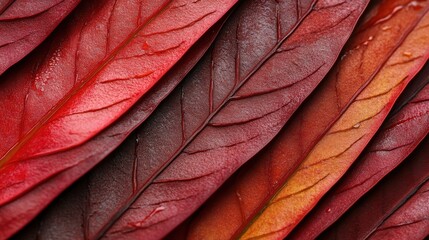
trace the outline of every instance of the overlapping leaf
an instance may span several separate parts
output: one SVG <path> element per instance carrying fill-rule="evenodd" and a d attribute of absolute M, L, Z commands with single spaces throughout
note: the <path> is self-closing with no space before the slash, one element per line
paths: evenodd
<path fill-rule="evenodd" d="M 0 128 L 3 140 L 0 146 L 0 177 L 5 180 L 0 182 L 0 204 L 6 203 L 44 179 L 76 164 L 76 162 L 56 162 L 44 161 L 36 158 L 65 150 L 83 143 L 105 128 L 120 116 L 155 84 L 159 79 L 211 25 L 215 23 L 237 0 L 209 1 L 178 1 L 129 1 L 123 2 L 111 1 L 105 2 L 93 1 L 81 6 L 69 23 L 51 42 L 47 51 L 36 55 L 19 70 L 4 77 L 1 82 L 0 99 L 0 110 L 6 117 L 1 119 Z M 173 16 L 176 21 L 170 21 Z"/>
<path fill-rule="evenodd" d="M 397 210 L 382 223 L 368 238 L 369 240 L 399 239 L 418 240 L 426 238 L 429 234 L 429 218 L 428 220 L 429 212 L 429 182 L 426 182 L 418 191 Z"/>
<path fill-rule="evenodd" d="M 46 0 L 42 1 L 20 0 L 4 0 L 0 2 L 0 75 L 11 66 L 20 60 L 41 43 L 78 4 L 81 0 Z"/>
<path fill-rule="evenodd" d="M 243 229 L 274 194 L 300 162 L 304 160 L 320 139 L 338 118 L 350 105 L 368 84 L 373 81 L 374 77 L 392 56 L 393 52 L 398 48 L 423 15 L 425 10 L 414 5 L 415 1 L 382 1 L 376 5 L 363 22 L 346 47 L 345 54 L 326 80 L 322 84 L 301 110 L 294 117 L 273 143 L 262 153 L 240 171 L 201 211 L 196 214 L 189 227 L 187 237 L 191 239 L 209 238 L 228 239 L 234 236 L 238 236 Z M 406 62 L 419 56 L 415 55 L 410 57 L 405 57 Z M 393 77 L 390 82 L 402 80 Z M 397 59 L 392 59 L 389 64 Z M 421 6 L 426 6 L 424 2 Z M 402 52 L 398 55 L 402 56 Z"/>
<path fill-rule="evenodd" d="M 320 199 L 340 178 L 359 155 L 371 139 L 389 112 L 396 99 L 408 83 L 422 67 L 429 57 L 429 36 L 427 32 L 429 21 L 428 6 L 424 4 L 418 8 L 424 13 L 402 44 L 393 54 L 374 78 L 356 97 L 347 109 L 317 143 L 306 158 L 291 177 L 269 201 L 266 206 L 244 232 L 241 238 L 246 239 L 261 237 L 278 238 L 287 235 L 297 224 L 314 206 Z"/>
<path fill-rule="evenodd" d="M 45 182 L 40 184 L 29 192 L 10 202 L 4 205 L 0 209 L 0 225 L 4 227 L 0 234 L 0 238 L 7 237 L 27 223 L 48 204 L 62 191 L 68 186 L 75 181 L 111 152 L 139 125 L 151 114 L 158 105 L 173 89 L 180 82 L 203 55 L 209 47 L 218 33 L 224 21 L 222 20 L 206 33 L 186 54 L 160 81 L 153 89 L 141 99 L 137 103 L 132 109 L 111 126 L 89 141 L 77 147 L 64 152 L 53 154 L 47 159 L 51 161 L 58 161 L 62 159 L 79 162 L 72 170 L 54 176 Z"/>
<path fill-rule="evenodd" d="M 70 226 L 83 226 L 84 235 L 108 238 L 158 238 L 164 235 L 188 216 L 234 171 L 272 139 L 299 105 L 319 82 L 330 68 L 368 1 L 347 1 L 341 4 L 336 4 L 329 1 L 318 1 L 314 8 L 312 1 L 283 2 L 245 1 L 229 21 L 212 50 L 180 87 L 173 92 L 153 115 L 143 125 L 120 151 L 91 173 L 89 184 L 83 184 L 86 200 L 77 202 L 85 203 L 83 219 L 69 218 L 63 229 L 53 228 L 54 224 L 44 225 L 42 231 L 46 237 L 58 231 L 63 231 Z M 49 212 L 54 215 L 74 210 L 69 210 Z M 64 204 L 55 209 L 69 208 L 70 204 Z M 52 217 L 53 222 L 60 217 Z"/>
<path fill-rule="evenodd" d="M 415 148 L 429 132 L 429 85 L 427 85 L 398 112 L 387 121 L 384 126 L 367 149 L 365 153 L 347 173 L 344 177 L 327 195 L 306 218 L 306 221 L 299 225 L 296 232 L 289 238 L 294 239 L 313 239 L 335 221 L 364 194 L 374 186 L 379 181 L 403 161 Z M 415 89 L 421 85 L 429 83 L 429 65 L 427 65 L 417 78 L 413 80 L 414 86 L 408 91 L 406 95 L 411 95 L 415 94 Z M 396 104 L 400 106 L 403 104 Z"/>
<path fill-rule="evenodd" d="M 89 2 L 81 5 L 76 14 L 65 27 L 26 62 L 15 71 L 5 75 L 2 84 L 2 100 L 0 108 L 7 114 L 0 125 L 1 135 L 6 137 L 0 146 L 2 154 L 7 153 L 2 159 L 0 174 L 2 178 L 0 194 L 2 228 L 0 232 L 6 236 L 20 227 L 44 207 L 56 195 L 104 157 L 123 141 L 127 134 L 147 117 L 156 106 L 174 87 L 205 51 L 210 44 L 211 40 L 198 44 L 193 56 L 172 76 L 166 78 L 174 78 L 163 83 L 143 101 L 144 107 L 136 108 L 139 117 L 126 120 L 124 126 L 111 129 L 97 139 L 101 142 L 77 149 L 69 149 L 97 132 L 85 132 L 92 125 L 99 132 L 104 126 L 98 126 L 98 115 L 100 111 L 112 118 L 119 116 L 109 115 L 110 108 L 96 110 L 68 116 L 77 117 L 75 124 L 92 114 L 97 114 L 96 121 L 82 121 L 77 130 L 84 131 L 83 135 L 73 132 L 68 132 L 70 125 L 62 126 L 53 124 L 68 118 L 55 119 L 53 111 L 66 111 L 71 98 L 81 100 L 74 107 L 92 107 L 98 103 L 88 96 L 79 98 L 83 90 L 110 87 L 109 94 L 98 100 L 100 104 L 107 104 L 110 96 L 114 99 L 122 96 L 114 91 L 132 95 L 127 104 L 137 99 L 139 95 L 127 88 L 122 88 L 128 84 L 126 78 L 116 83 L 93 83 L 91 79 L 83 77 L 85 71 L 91 72 L 93 67 L 108 61 L 109 53 L 119 54 L 138 43 L 137 38 L 145 42 L 142 56 L 131 57 L 127 64 L 145 63 L 139 67 L 156 67 L 158 71 L 166 71 L 202 33 L 221 16 L 236 1 L 227 1 L 220 9 L 213 5 L 213 0 L 202 3 L 195 3 L 183 1 L 170 2 L 165 6 L 159 2 L 151 4 L 153 12 L 148 8 L 136 8 L 137 2 L 116 3 L 112 2 Z M 169 14 L 173 17 L 179 16 L 176 22 L 178 30 L 168 24 L 164 26 L 169 32 L 140 37 L 130 35 L 136 42 L 121 42 L 121 35 L 125 40 L 132 29 L 137 28 L 141 33 L 156 26 L 157 21 L 165 21 Z M 170 38 L 182 34 L 189 35 L 188 30 L 194 34 L 181 39 L 180 47 L 161 52 L 147 45 L 159 38 L 169 38 L 170 42 L 179 41 Z M 86 167 L 64 178 L 60 183 L 50 187 L 40 187 L 36 185 L 82 163 L 86 160 L 92 160 L 84 164 Z M 66 131 L 63 139 L 57 139 L 53 132 L 47 134 L 39 133 L 53 126 L 60 131 Z M 130 78 L 129 87 L 143 94 L 149 86 L 137 89 L 136 79 Z M 55 150 L 43 148 L 43 144 L 51 145 L 50 139 L 64 145 Z M 206 10 L 211 13 L 197 21 L 191 21 L 192 17 L 204 15 Z M 36 190 L 22 198 L 16 199 L 35 187 L 44 191 Z M 117 67 L 114 74 L 131 74 Z M 93 30 L 111 30 L 107 36 Z M 100 71 L 109 74 L 108 63 Z M 123 49 L 115 50 L 114 46 L 127 44 Z M 189 11 L 188 17 L 182 16 L 181 11 Z M 53 152 L 39 154 L 36 149 Z M 161 11 L 160 16 L 150 16 L 157 11 Z M 121 16 L 124 10 L 128 12 L 126 18 Z M 126 23 L 130 29 L 120 28 Z M 144 85 L 151 82 L 141 79 Z M 139 3 L 143 5 L 151 3 L 148 1 Z M 159 8 L 156 4 L 161 4 L 165 9 Z M 98 50 L 101 55 L 93 56 Z M 159 61 L 154 65 L 150 61 Z M 88 81 L 87 85 L 82 85 L 84 81 Z M 105 90 L 97 94 L 106 94 Z M 90 35 L 97 33 L 97 38 Z M 110 59 L 110 64 L 117 62 Z M 40 146 L 36 141 L 43 141 Z M 7 154 L 8 147 L 13 147 Z M 20 141 L 13 146 L 15 140 Z M 150 24 L 144 24 L 150 19 Z M 163 30 L 159 25 L 157 30 Z M 137 22 L 130 22 L 133 18 Z M 122 111 L 127 109 L 121 106 Z M 54 105 L 54 110 L 49 110 Z M 65 98 L 59 100 L 65 94 Z"/>
<path fill-rule="evenodd" d="M 429 178 L 429 165 L 428 161 L 429 153 L 429 138 L 426 138 L 416 152 L 411 155 L 403 164 L 384 179 L 363 198 L 357 203 L 341 218 L 324 233 L 321 235 L 320 239 L 365 239 L 373 233 L 382 225 L 384 221 L 398 209 L 405 201 L 427 182 Z M 407 213 L 410 219 L 415 219 L 426 220 L 420 216 L 428 211 L 424 209 L 420 211 L 411 211 Z M 427 232 L 428 228 L 425 226 L 422 233 Z"/>

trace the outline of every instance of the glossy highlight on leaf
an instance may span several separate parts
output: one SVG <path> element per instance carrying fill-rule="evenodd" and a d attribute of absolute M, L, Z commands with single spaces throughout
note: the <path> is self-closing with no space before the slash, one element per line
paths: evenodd
<path fill-rule="evenodd" d="M 4 73 L 8 68 L 20 60 L 40 44 L 78 4 L 81 0 L 45 0 L 41 1 L 23 0 L 4 0 L 0 2 L 0 75 Z"/>
<path fill-rule="evenodd" d="M 407 91 L 404 97 L 415 94 L 415 88 L 420 89 L 419 85 L 426 84 L 424 88 L 418 91 L 418 94 L 404 104 L 397 102 L 401 109 L 384 123 L 382 129 L 377 134 L 372 142 L 355 164 L 340 181 L 321 201 L 298 227 L 289 239 L 311 239 L 316 237 L 336 220 L 361 197 L 391 171 L 399 165 L 417 146 L 429 133 L 429 65 L 426 66 L 412 82 L 413 86 Z"/>
<path fill-rule="evenodd" d="M 411 7 L 413 1 L 393 1 L 387 0 L 375 5 L 373 9 L 364 16 L 364 20 L 358 28 L 345 48 L 345 53 L 329 75 L 295 115 L 278 136 L 266 149 L 243 168 L 223 187 L 215 197 L 200 210 L 185 228 L 189 239 L 211 238 L 226 239 L 239 236 L 243 229 L 263 207 L 307 155 L 319 140 L 346 109 L 356 97 L 373 79 L 393 53 L 402 43 L 424 13 L 422 9 Z M 400 6 L 399 11 L 388 21 L 380 21 L 386 18 L 385 11 Z"/>
<path fill-rule="evenodd" d="M 325 232 L 320 237 L 320 239 L 342 239 L 346 238 L 350 239 L 366 239 L 387 219 L 399 209 L 404 203 L 408 199 L 426 183 L 429 178 L 429 166 L 428 162 L 429 152 L 429 138 L 426 138 L 414 153 L 396 169 L 373 188 L 367 195 L 359 201 L 344 215 L 333 225 Z M 407 213 L 410 218 L 420 218 L 419 216 L 427 211 L 411 211 Z M 421 230 L 427 229 L 427 226 Z"/>
<path fill-rule="evenodd" d="M 83 184 L 84 192 L 88 192 L 86 205 L 83 219 L 70 218 L 68 226 L 83 226 L 84 235 L 118 239 L 139 238 L 157 239 L 164 236 L 200 206 L 236 169 L 270 141 L 296 109 L 325 75 L 334 62 L 358 18 L 366 5 L 366 1 L 351 1 L 337 5 L 330 5 L 328 1 L 319 1 L 314 10 L 312 1 L 289 2 L 275 2 L 255 1 L 243 1 L 223 29 L 212 49 L 177 89 L 167 98 L 147 121 L 127 140 L 122 149 L 91 172 L 88 184 Z M 50 223 L 42 232 L 51 233 L 57 231 Z M 64 204 L 55 209 L 67 208 L 70 204 Z M 68 212 L 55 210 L 52 215 Z M 104 181 L 114 176 L 116 181 Z"/>
<path fill-rule="evenodd" d="M 39 159 L 77 146 L 89 140 L 116 120 L 153 86 L 213 24 L 219 20 L 238 0 L 212 0 L 195 2 L 182 0 L 170 1 L 128 1 L 120 2 L 112 1 L 92 1 L 83 3 L 76 13 L 69 21 L 38 54 L 33 55 L 19 70 L 4 76 L 0 84 L 0 111 L 10 116 L 2 119 L 0 123 L 1 137 L 8 136 L 0 145 L 0 178 L 5 180 L 0 182 L 0 205 L 7 203 L 44 180 L 76 164 L 72 162 L 52 162 Z M 169 21 L 174 17 L 176 21 Z"/>

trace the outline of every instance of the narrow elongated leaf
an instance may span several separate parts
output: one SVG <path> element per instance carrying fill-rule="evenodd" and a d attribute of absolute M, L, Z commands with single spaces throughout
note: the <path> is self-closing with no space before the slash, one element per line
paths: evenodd
<path fill-rule="evenodd" d="M 357 203 L 342 217 L 324 233 L 321 235 L 320 239 L 366 239 L 372 233 L 413 194 L 429 179 L 429 137 L 422 142 L 418 150 L 409 157 L 404 163 L 385 178 L 363 198 Z M 418 217 L 415 211 L 407 214 L 414 215 Z"/>
<path fill-rule="evenodd" d="M 429 132 L 429 84 L 425 87 L 398 112 L 387 121 L 382 129 L 376 136 L 363 155 L 341 180 L 325 197 L 297 228 L 297 231 L 289 238 L 294 239 L 311 239 L 316 237 L 336 220 L 364 194 L 369 190 L 387 174 L 400 164 L 410 154 Z M 429 82 L 429 65 L 427 65 L 425 70 L 421 72 L 417 78 L 413 80 L 416 86 Z M 411 95 L 415 88 L 411 88 L 409 94 Z"/>
<path fill-rule="evenodd" d="M 28 222 L 54 199 L 58 194 L 84 174 L 114 149 L 139 125 L 150 115 L 159 104 L 187 74 L 203 55 L 209 47 L 218 33 L 224 21 L 222 20 L 206 33 L 186 54 L 157 84 L 153 89 L 141 99 L 137 103 L 132 109 L 111 126 L 94 138 L 76 148 L 70 149 L 68 151 L 50 155 L 48 161 L 63 161 L 65 159 L 79 163 L 72 170 L 50 177 L 45 183 L 41 183 L 29 192 L 10 202 L 0 207 L 0 226 L 2 226 L 0 233 L 0 238 L 6 238 L 19 229 Z"/>
<path fill-rule="evenodd" d="M 428 220 L 429 212 L 429 183 L 427 180 L 426 183 L 406 202 L 388 218 L 370 235 L 368 239 L 386 240 L 391 239 L 398 239 L 419 240 L 427 238 L 429 235 L 429 218 Z"/>
<path fill-rule="evenodd" d="M 192 213 L 242 164 L 269 142 L 285 123 L 290 116 L 326 74 L 334 62 L 368 1 L 347 1 L 342 4 L 336 4 L 329 1 L 319 1 L 313 8 L 313 1 L 282 2 L 253 0 L 243 2 L 225 26 L 213 48 L 181 86 L 172 93 L 160 107 L 138 130 L 123 150 L 91 172 L 89 184 L 84 185 L 88 200 L 83 220 L 74 218 L 68 226 L 84 226 L 91 236 L 120 239 L 136 238 L 157 239 L 162 237 Z M 48 224 L 44 218 L 44 232 L 56 232 L 55 223 Z M 114 181 L 108 181 L 112 176 L 116 176 Z M 54 211 L 59 214 L 67 211 Z"/>
<path fill-rule="evenodd" d="M 318 142 L 295 172 L 269 201 L 265 207 L 243 233 L 242 239 L 250 239 L 259 237 L 278 238 L 286 236 L 314 206 L 320 199 L 342 176 L 359 155 L 378 129 L 389 112 L 398 96 L 409 82 L 423 66 L 429 57 L 429 35 L 427 29 L 429 25 L 428 5 L 423 5 L 424 15 L 402 44 L 389 59 L 377 75 L 356 97 L 347 109 L 341 116 Z"/>
<path fill-rule="evenodd" d="M 5 204 L 49 177 L 75 165 L 76 161 L 47 161 L 49 155 L 70 149 L 83 143 L 104 129 L 116 120 L 153 86 L 208 28 L 221 18 L 238 0 L 206 1 L 178 0 L 170 1 L 152 1 L 148 0 L 130 1 L 89 1 L 82 4 L 76 13 L 46 47 L 47 53 L 42 50 L 20 68 L 3 78 L 0 84 L 0 112 L 7 117 L 1 119 L 0 130 L 2 141 L 0 145 L 0 178 L 5 180 L 0 181 L 0 205 Z"/>
<path fill-rule="evenodd" d="M 20 60 L 40 44 L 77 5 L 81 0 L 45 0 L 41 1 L 21 0 L 4 0 L 0 2 L 0 75 L 11 66 Z"/>
<path fill-rule="evenodd" d="M 237 173 L 201 211 L 196 214 L 189 227 L 188 238 L 194 239 L 207 238 L 215 238 L 228 239 L 241 233 L 245 227 L 273 196 L 294 170 L 308 155 L 320 139 L 338 118 L 349 106 L 355 100 L 357 95 L 371 82 L 393 53 L 403 42 L 405 38 L 414 27 L 424 14 L 424 9 L 413 8 L 414 1 L 393 1 L 387 0 L 373 6 L 345 48 L 345 53 L 342 58 L 316 91 L 271 144 L 248 164 Z M 396 13 L 389 18 L 385 17 L 391 15 L 392 11 Z"/>

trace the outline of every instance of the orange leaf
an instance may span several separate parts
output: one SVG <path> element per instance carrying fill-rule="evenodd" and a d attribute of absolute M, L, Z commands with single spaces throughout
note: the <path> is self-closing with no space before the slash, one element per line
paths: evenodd
<path fill-rule="evenodd" d="M 408 49 L 404 41 L 421 19 L 427 9 L 427 3 L 421 2 L 417 6 L 415 1 L 390 1 L 386 0 L 374 6 L 347 46 L 345 54 L 329 76 L 301 110 L 290 122 L 274 142 L 262 153 L 240 171 L 192 220 L 188 232 L 188 238 L 193 239 L 214 237 L 218 239 L 227 239 L 240 234 L 244 228 L 284 183 L 293 171 L 304 159 L 315 158 L 314 153 L 309 153 L 349 106 L 348 114 L 338 121 L 332 131 L 358 128 L 359 131 L 341 132 L 325 137 L 334 140 L 340 135 L 355 137 L 370 128 L 371 134 L 357 137 L 352 142 L 362 137 L 359 148 L 354 150 L 348 161 L 352 162 L 371 137 L 389 110 L 397 96 L 418 68 L 422 65 L 427 54 L 425 47 Z M 329 152 L 325 147 L 317 147 L 320 154 L 339 154 L 336 149 L 347 148 L 350 141 L 336 140 L 343 145 L 332 143 L 332 148 Z M 368 100 L 360 100 L 353 103 L 361 92 L 360 98 L 374 95 L 377 105 Z M 380 111 L 380 114 L 367 121 L 365 114 L 370 116 Z M 388 65 L 393 63 L 398 66 L 388 71 Z M 391 73 L 391 81 L 382 81 Z M 411 74 L 405 79 L 404 71 Z M 348 168 L 345 162 L 341 169 Z M 370 106 L 365 112 L 363 106 Z M 304 215 L 296 215 L 299 220 Z M 408 37 L 406 41 L 411 42 L 412 38 Z M 409 63 L 398 65 L 402 61 Z M 397 71 L 403 74 L 395 75 Z M 295 216 L 296 211 L 289 216 Z M 357 115 L 354 120 L 352 115 Z"/>
<path fill-rule="evenodd" d="M 251 239 L 263 236 L 277 238 L 287 235 L 296 225 L 312 208 L 329 189 L 333 186 L 351 165 L 371 139 L 389 112 L 394 102 L 407 84 L 427 60 L 429 55 L 429 35 L 426 28 L 429 24 L 429 14 L 427 13 L 408 36 L 404 42 L 395 52 L 375 77 L 355 99 L 347 109 L 315 146 L 298 169 L 275 196 L 270 200 L 266 207 L 242 235 L 242 239 Z"/>

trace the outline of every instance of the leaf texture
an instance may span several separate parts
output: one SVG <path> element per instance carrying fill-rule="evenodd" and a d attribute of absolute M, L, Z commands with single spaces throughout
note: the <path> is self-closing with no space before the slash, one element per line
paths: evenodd
<path fill-rule="evenodd" d="M 271 238 L 280 238 L 286 236 L 314 206 L 320 199 L 342 176 L 359 155 L 377 131 L 391 109 L 396 99 L 408 83 L 422 67 L 429 57 L 429 35 L 426 28 L 429 23 L 428 7 L 422 2 L 424 6 L 420 8 L 425 14 L 405 40 L 403 44 L 399 47 L 373 79 L 356 97 L 347 109 L 317 143 L 295 172 L 269 201 L 266 206 L 246 229 L 241 237 L 243 239 L 250 239 L 262 237 Z M 413 56 L 411 61 L 408 52 Z"/>
<path fill-rule="evenodd" d="M 426 86 L 421 91 L 385 123 L 365 152 L 356 163 L 339 182 L 322 200 L 316 207 L 297 228 L 294 234 L 290 235 L 290 239 L 313 239 L 334 222 L 349 208 L 370 189 L 391 171 L 399 165 L 417 146 L 425 137 L 429 132 L 429 85 Z M 428 84 L 429 80 L 429 64 L 413 81 L 417 87 L 423 83 Z M 407 95 L 411 95 L 416 90 L 412 87 Z"/>
<path fill-rule="evenodd" d="M 74 166 L 77 162 L 47 161 L 49 155 L 67 150 L 83 143 L 97 134 L 116 120 L 153 86 L 183 55 L 197 40 L 235 4 L 238 0 L 224 0 L 220 1 L 208 0 L 195 2 L 191 0 L 157 1 L 142 0 L 138 1 L 109 1 L 86 1 L 71 19 L 42 51 L 24 64 L 21 69 L 4 76 L 0 84 L 0 112 L 8 115 L 0 121 L 1 138 L 5 140 L 0 145 L 0 178 L 5 180 L 0 182 L 0 206 L 5 204 L 49 177 L 59 173 L 60 171 Z"/>
<path fill-rule="evenodd" d="M 367 239 L 376 239 L 380 240 L 389 239 L 403 239 L 416 240 L 425 239 L 429 234 L 429 204 L 428 206 L 429 198 L 429 183 L 428 181 L 407 201 L 378 227 Z"/>
<path fill-rule="evenodd" d="M 0 2 L 0 75 L 4 73 L 8 68 L 20 60 L 40 44 L 78 4 L 81 0 L 47 0 L 34 2 L 30 0 L 5 0 Z"/>
<path fill-rule="evenodd" d="M 54 162 L 73 162 L 77 165 L 69 169 L 70 168 L 63 169 L 58 173 L 46 179 L 44 183 L 40 183 L 28 192 L 0 207 L 0 226 L 2 226 L 0 233 L 0 238 L 6 238 L 19 229 L 29 221 L 46 206 L 67 187 L 99 162 L 124 141 L 125 138 L 152 113 L 159 104 L 187 74 L 195 65 L 207 50 L 217 35 L 224 21 L 224 19 L 211 28 L 185 55 L 157 84 L 152 90 L 136 103 L 136 105 L 116 122 L 98 135 L 87 142 L 64 152 L 49 155 L 46 160 Z"/>
<path fill-rule="evenodd" d="M 369 236 L 402 205 L 429 179 L 429 164 L 427 160 L 429 156 L 429 140 L 427 137 L 419 147 L 417 151 L 410 156 L 407 160 L 385 178 L 363 198 L 353 206 L 350 210 L 325 232 L 320 237 L 320 239 L 365 239 Z M 408 212 L 409 216 L 419 218 L 419 214 L 425 214 L 425 210 L 420 213 L 414 212 Z"/>
<path fill-rule="evenodd" d="M 326 74 L 334 62 L 365 6 L 367 1 L 348 1 L 343 4 L 333 4 L 328 1 L 319 1 L 313 9 L 313 1 L 287 2 L 244 1 L 228 21 L 211 51 L 207 54 L 179 88 L 175 90 L 157 110 L 137 131 L 124 150 L 103 163 L 89 175 L 90 183 L 84 186 L 89 199 L 83 219 L 70 219 L 68 226 L 83 226 L 90 231 L 89 236 L 120 239 L 137 238 L 157 239 L 165 235 L 194 211 L 242 164 L 269 142 L 303 101 Z M 48 224 L 43 232 L 59 231 Z M 115 181 L 105 181 L 113 176 Z M 57 215 L 66 211 L 54 211 Z M 134 147 L 129 145 L 134 142 Z"/>
<path fill-rule="evenodd" d="M 306 157 L 320 139 L 363 89 L 368 85 L 397 48 L 401 45 L 408 34 L 415 26 L 417 21 L 421 18 L 424 11 L 418 8 L 411 8 L 413 1 L 381 1 L 378 5 L 374 5 L 371 11 L 367 13 L 359 27 L 345 48 L 345 52 L 342 58 L 301 109 L 295 115 L 278 136 L 267 148 L 239 171 L 219 192 L 216 196 L 199 211 L 191 221 L 189 226 L 185 226 L 188 239 L 214 238 L 219 239 L 228 239 L 233 236 L 237 237 L 256 214 L 260 211 L 296 168 Z M 386 16 L 390 15 L 395 8 L 395 15 L 386 21 Z"/>

